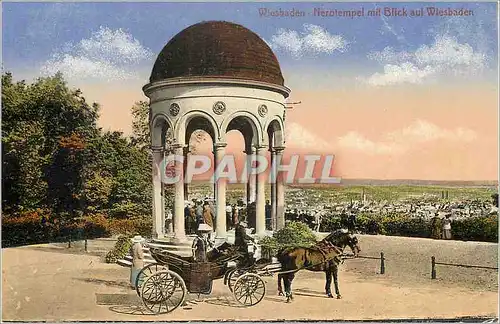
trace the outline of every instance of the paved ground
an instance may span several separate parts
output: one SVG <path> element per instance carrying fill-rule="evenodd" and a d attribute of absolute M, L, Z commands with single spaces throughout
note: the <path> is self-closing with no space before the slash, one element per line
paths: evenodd
<path fill-rule="evenodd" d="M 497 244 L 439 241 L 377 236 L 359 236 L 363 255 L 377 255 L 383 250 L 387 258 L 386 275 L 377 274 L 380 265 L 378 261 L 366 260 L 349 260 L 343 265 L 340 275 L 340 287 L 343 299 L 339 300 L 326 298 L 323 294 L 324 279 L 322 273 L 300 272 L 294 282 L 295 300 L 287 305 L 276 293 L 276 278 L 268 278 L 267 297 L 257 306 L 250 308 L 242 308 L 236 305 L 226 287 L 219 281 L 214 284 L 214 293 L 195 305 L 179 309 L 170 314 L 158 316 L 146 315 L 140 301 L 128 287 L 129 270 L 116 265 L 104 264 L 100 256 L 63 253 L 68 251 L 49 249 L 39 246 L 3 249 L 3 279 L 2 320 L 89 320 L 140 321 L 163 320 L 294 320 L 307 319 L 320 320 L 406 318 L 446 318 L 470 316 L 498 317 L 497 272 L 458 268 L 438 267 L 438 280 L 430 280 L 430 255 L 434 254 L 438 260 L 485 265 L 496 265 L 498 255 Z"/>

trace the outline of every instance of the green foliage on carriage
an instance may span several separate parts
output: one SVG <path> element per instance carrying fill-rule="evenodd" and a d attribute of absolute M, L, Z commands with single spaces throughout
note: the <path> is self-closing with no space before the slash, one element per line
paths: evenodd
<path fill-rule="evenodd" d="M 121 235 L 123 236 L 118 237 L 118 239 L 113 249 L 107 253 L 105 259 L 106 263 L 115 263 L 119 260 L 122 259 L 129 253 L 132 246 L 131 236 Z"/>
<path fill-rule="evenodd" d="M 275 238 L 277 243 L 283 245 L 287 245 L 308 246 L 313 245 L 316 241 L 316 237 L 310 228 L 306 224 L 299 222 L 293 221 L 286 224 L 284 228 L 274 233 L 273 238 Z"/>
<path fill-rule="evenodd" d="M 304 223 L 292 221 L 286 224 L 285 227 L 279 230 L 271 237 L 266 237 L 259 241 L 262 251 L 262 256 L 265 258 L 269 258 L 276 255 L 279 250 L 288 247 L 309 247 L 317 242 L 316 237 L 310 228 Z"/>

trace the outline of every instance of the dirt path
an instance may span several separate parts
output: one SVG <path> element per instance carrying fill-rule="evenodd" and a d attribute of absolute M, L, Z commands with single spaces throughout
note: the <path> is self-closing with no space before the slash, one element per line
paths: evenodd
<path fill-rule="evenodd" d="M 76 255 L 53 252 L 42 252 L 32 247 L 2 249 L 3 265 L 3 297 L 2 302 L 3 320 L 45 320 L 49 321 L 66 320 L 103 320 L 126 321 L 175 320 L 298 320 L 302 319 L 321 320 L 361 319 L 450 318 L 468 316 L 498 317 L 497 312 L 498 296 L 496 291 L 474 288 L 474 284 L 458 285 L 456 281 L 432 280 L 422 277 L 413 282 L 407 268 L 396 272 L 397 257 L 388 263 L 387 276 L 376 275 L 376 266 L 371 262 L 354 261 L 344 264 L 340 274 L 340 287 L 343 299 L 339 300 L 326 298 L 323 294 L 324 288 L 323 273 L 300 272 L 294 282 L 295 300 L 290 304 L 286 304 L 283 298 L 276 295 L 276 278 L 266 278 L 268 291 L 265 299 L 257 306 L 250 308 L 239 308 L 225 286 L 219 281 L 215 282 L 213 294 L 195 305 L 177 310 L 173 313 L 159 316 L 141 315 L 144 311 L 135 293 L 128 288 L 129 269 L 114 265 L 104 264 L 98 256 Z M 403 248 L 396 242 L 379 237 L 362 237 L 361 242 L 365 244 L 364 253 L 373 252 L 379 248 L 374 242 L 380 242 L 386 249 L 390 246 L 393 254 Z M 405 248 L 412 251 L 423 251 L 421 246 L 414 247 L 410 238 L 410 245 Z M 415 263 L 411 258 L 399 258 L 402 264 Z M 493 247 L 487 246 L 488 252 Z"/>

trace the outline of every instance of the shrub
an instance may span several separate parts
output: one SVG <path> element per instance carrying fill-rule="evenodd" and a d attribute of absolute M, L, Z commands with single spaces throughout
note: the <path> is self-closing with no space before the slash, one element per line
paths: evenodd
<path fill-rule="evenodd" d="M 112 234 L 115 235 L 121 234 L 126 235 L 140 235 L 144 237 L 151 237 L 152 233 L 152 222 L 148 219 L 141 217 L 134 217 L 136 218 L 124 219 L 114 219 L 109 222 L 109 229 Z"/>
<path fill-rule="evenodd" d="M 259 241 L 262 251 L 262 256 L 268 258 L 277 254 L 280 249 L 291 246 L 299 246 L 308 247 L 316 243 L 316 237 L 310 228 L 306 224 L 299 222 L 293 221 L 286 224 L 284 228 L 274 233 L 273 237 L 267 237 Z"/>
<path fill-rule="evenodd" d="M 132 244 L 131 237 L 129 236 L 123 235 L 119 237 L 113 249 L 107 253 L 105 259 L 106 263 L 115 263 L 119 260 L 124 258 L 130 251 Z"/>
<path fill-rule="evenodd" d="M 459 220 L 452 221 L 452 228 L 451 232 L 454 239 L 476 241 L 498 242 L 498 215 L 492 215 L 488 216 L 467 218 Z"/>
<path fill-rule="evenodd" d="M 109 222 L 104 215 L 100 214 L 94 214 L 96 215 L 91 215 L 84 218 L 84 223 L 83 227 L 85 238 L 92 238 L 105 237 L 110 235 L 109 227 Z"/>
<path fill-rule="evenodd" d="M 49 220 L 51 218 L 50 211 L 41 209 L 23 212 L 11 215 L 2 215 L 2 245 L 6 247 L 20 245 L 47 242 L 52 234 L 53 230 Z M 46 220 L 45 224 L 41 223 L 44 216 Z"/>
<path fill-rule="evenodd" d="M 299 222 L 293 221 L 286 224 L 284 228 L 276 232 L 273 236 L 278 244 L 285 245 L 291 245 L 289 244 L 304 246 L 310 246 L 316 242 L 316 238 L 314 234 L 310 228 L 306 224 Z"/>
<path fill-rule="evenodd" d="M 337 229 L 340 229 L 342 225 L 341 222 L 341 218 L 335 215 L 329 215 L 328 217 L 324 218 L 321 220 L 320 229 L 321 232 L 331 232 Z"/>
<path fill-rule="evenodd" d="M 405 215 L 393 215 L 382 218 L 382 227 L 386 235 L 402 236 L 411 237 L 430 237 L 431 233 L 431 227 L 430 222 L 424 219 L 420 218 L 412 218 Z"/>

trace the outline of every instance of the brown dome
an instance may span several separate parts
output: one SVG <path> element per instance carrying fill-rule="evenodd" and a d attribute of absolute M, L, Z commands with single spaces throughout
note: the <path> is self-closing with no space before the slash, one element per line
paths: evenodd
<path fill-rule="evenodd" d="M 150 79 L 151 83 L 157 81 L 173 78 L 184 77 L 218 77 L 233 78 L 264 82 L 284 86 L 284 81 L 277 58 L 267 44 L 255 33 L 240 25 L 222 21 L 210 21 L 196 24 L 185 29 L 171 39 L 158 56 L 153 68 Z"/>

